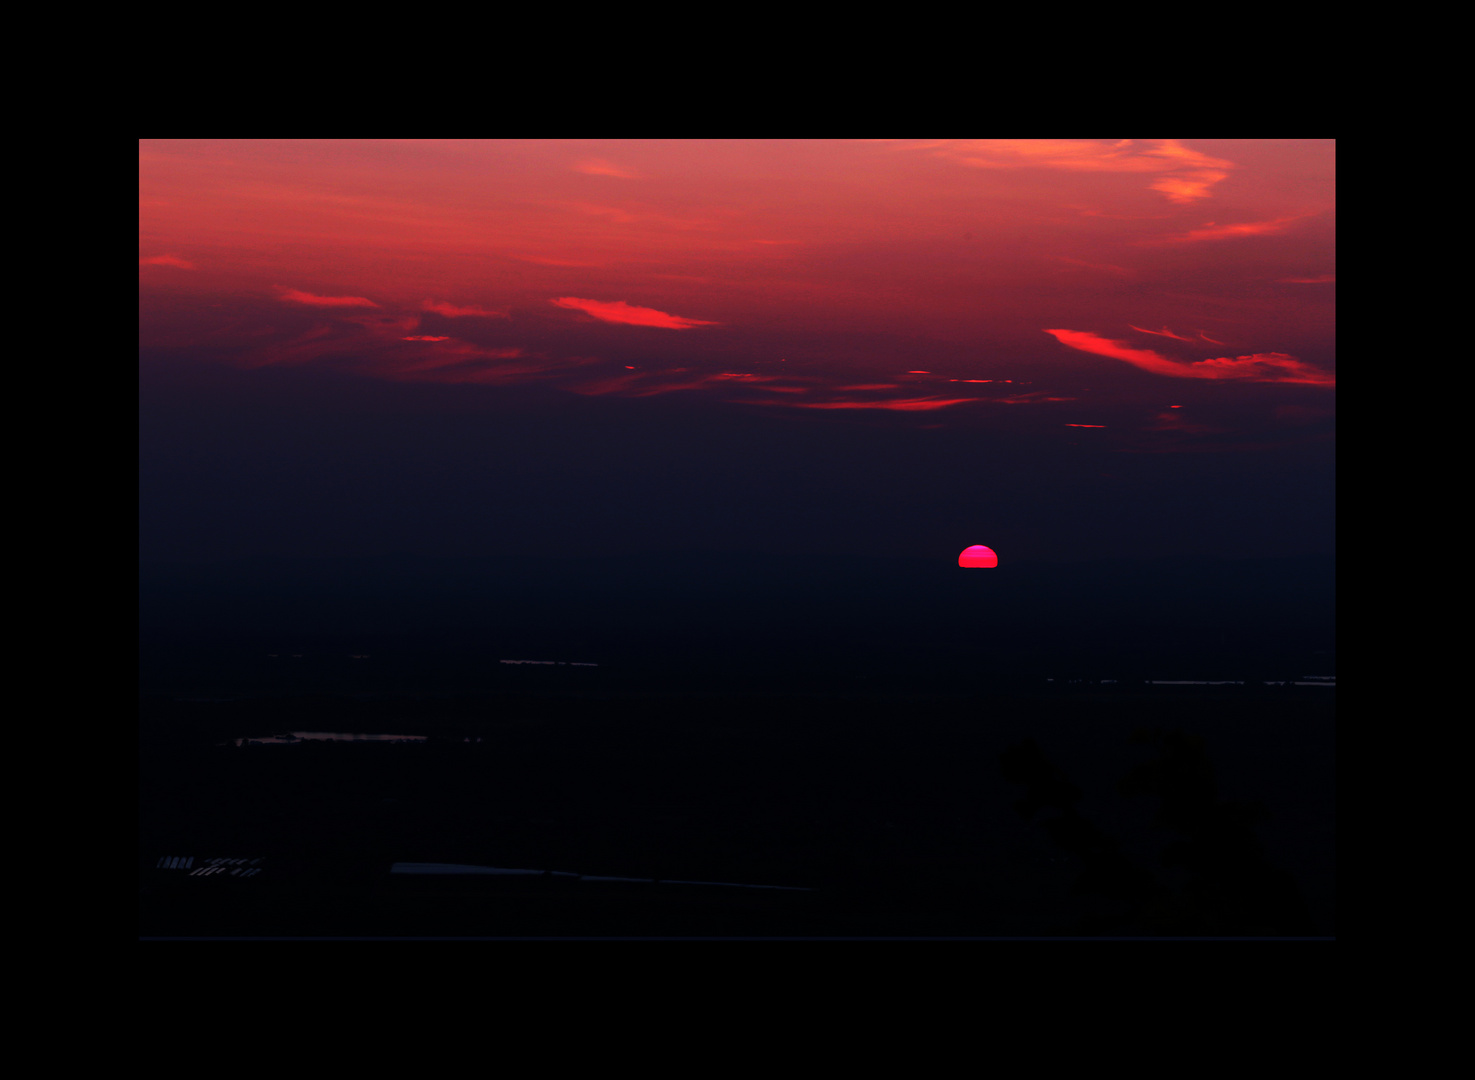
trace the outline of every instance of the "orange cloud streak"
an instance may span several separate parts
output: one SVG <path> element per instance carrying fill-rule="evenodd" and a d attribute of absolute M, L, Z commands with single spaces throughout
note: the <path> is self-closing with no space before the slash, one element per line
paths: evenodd
<path fill-rule="evenodd" d="M 1185 243 L 1240 238 L 1254 236 L 1278 234 L 1306 215 L 1294 215 L 1267 221 L 1220 225 L 1213 223 L 1186 233 L 1157 240 L 1139 241 L 1144 244 L 1167 243 Z"/>
<path fill-rule="evenodd" d="M 421 304 L 422 310 L 439 314 L 450 318 L 465 317 L 485 317 L 508 318 L 508 313 L 504 311 L 490 310 L 477 306 L 460 306 L 442 301 L 435 301 L 427 299 Z"/>
<path fill-rule="evenodd" d="M 1134 140 L 1107 141 L 1026 139 L 1018 140 L 951 140 L 926 145 L 940 155 L 967 165 L 982 168 L 1048 168 L 1078 171 L 1139 172 L 1165 172 L 1149 186 L 1177 203 L 1188 204 L 1210 196 L 1214 185 L 1226 178 L 1235 163 L 1213 158 L 1171 140 L 1153 140 L 1154 145 L 1145 146 Z"/>
<path fill-rule="evenodd" d="M 1152 331 L 1129 324 L 1129 328 L 1139 332 L 1160 336 L 1163 336 L 1187 342 L 1191 342 L 1193 339 L 1181 336 L 1170 331 L 1166 326 L 1160 331 Z"/>
<path fill-rule="evenodd" d="M 810 402 L 777 402 L 771 403 L 792 407 L 818 409 L 881 409 L 901 411 L 927 411 L 979 400 L 974 398 L 945 399 L 939 398 L 910 398 L 902 399 L 863 401 L 854 400 L 808 403 Z"/>
<path fill-rule="evenodd" d="M 1119 359 L 1152 373 L 1179 378 L 1239 379 L 1251 381 L 1292 383 L 1329 386 L 1335 385 L 1335 375 L 1307 364 L 1288 354 L 1267 353 L 1231 358 L 1217 358 L 1189 363 L 1175 361 L 1150 350 L 1140 349 L 1087 332 L 1052 329 L 1044 330 L 1069 348 Z"/>
<path fill-rule="evenodd" d="M 612 323 L 673 329 L 685 329 L 697 326 L 713 326 L 719 323 L 684 318 L 653 309 L 628 305 L 624 302 L 608 302 L 572 297 L 563 297 L 549 301 L 557 306 L 582 311 L 599 320 Z"/>
<path fill-rule="evenodd" d="M 322 296 L 293 289 L 279 288 L 280 298 L 287 301 L 322 307 L 367 307 L 376 308 L 380 305 L 366 298 L 354 296 Z"/>

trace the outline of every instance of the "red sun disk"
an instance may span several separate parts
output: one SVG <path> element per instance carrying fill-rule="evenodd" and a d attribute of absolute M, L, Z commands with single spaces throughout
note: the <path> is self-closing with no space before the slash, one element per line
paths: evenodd
<path fill-rule="evenodd" d="M 998 557 L 992 549 L 982 545 L 973 545 L 966 548 L 959 556 L 958 566 L 968 568 L 993 568 L 998 566 Z"/>

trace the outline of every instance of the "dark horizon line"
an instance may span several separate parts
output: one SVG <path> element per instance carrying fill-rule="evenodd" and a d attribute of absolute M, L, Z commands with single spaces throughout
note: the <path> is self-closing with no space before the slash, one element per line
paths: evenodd
<path fill-rule="evenodd" d="M 751 549 L 692 548 L 669 549 L 650 548 L 609 554 L 579 555 L 504 553 L 447 555 L 398 550 L 375 554 L 327 555 L 266 553 L 239 555 L 161 557 L 139 557 L 139 566 L 237 563 L 242 562 L 377 561 L 390 559 L 436 561 L 512 560 L 558 562 L 589 562 L 684 557 L 767 559 L 831 559 L 837 561 L 910 561 L 923 562 L 955 560 L 964 548 L 949 554 L 932 555 L 803 551 L 779 552 Z M 1336 552 L 1312 551 L 1272 555 L 1245 555 L 1181 554 L 1165 555 L 1039 558 L 1031 556 L 1010 556 L 1006 565 L 1054 565 L 1088 563 L 1213 562 L 1234 563 L 1255 561 L 1336 560 Z M 1006 566 L 1002 556 L 997 570 Z"/>

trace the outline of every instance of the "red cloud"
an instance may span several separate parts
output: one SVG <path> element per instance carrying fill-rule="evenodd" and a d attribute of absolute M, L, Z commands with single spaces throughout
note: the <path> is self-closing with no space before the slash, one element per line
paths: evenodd
<path fill-rule="evenodd" d="M 1334 274 L 1323 275 L 1310 277 L 1295 277 L 1276 279 L 1282 283 L 1315 284 L 1320 284 L 1335 283 L 1336 279 Z"/>
<path fill-rule="evenodd" d="M 1170 200 L 1179 203 L 1187 203 L 1209 196 L 1213 185 L 1226 177 L 1227 173 L 1214 170 L 1202 170 L 1163 177 L 1153 182 L 1150 187 L 1167 195 Z"/>
<path fill-rule="evenodd" d="M 686 369 L 676 369 L 668 372 L 659 372 L 649 375 L 639 373 L 612 377 L 572 387 L 575 392 L 586 396 L 610 394 L 632 397 L 648 397 L 671 392 L 708 387 L 723 376 L 717 375 L 677 378 L 670 377 L 683 374 Z"/>
<path fill-rule="evenodd" d="M 1146 244 L 1181 243 L 1238 238 L 1251 236 L 1270 235 L 1282 232 L 1290 225 L 1307 215 L 1294 215 L 1268 221 L 1220 225 L 1213 223 L 1180 235 L 1140 242 Z"/>
<path fill-rule="evenodd" d="M 1304 363 L 1287 354 L 1273 353 L 1256 354 L 1234 358 L 1217 358 L 1188 363 L 1175 361 L 1150 350 L 1140 349 L 1087 332 L 1058 330 L 1044 330 L 1069 348 L 1122 360 L 1142 369 L 1165 376 L 1191 378 L 1228 379 L 1335 386 L 1335 375 Z"/>
<path fill-rule="evenodd" d="M 402 340 L 409 341 L 443 342 L 451 339 L 446 336 L 415 335 L 403 337 Z"/>
<path fill-rule="evenodd" d="M 377 308 L 379 305 L 364 297 L 348 296 L 322 296 L 297 290 L 278 287 L 281 300 L 323 307 L 370 307 Z"/>
<path fill-rule="evenodd" d="M 1213 186 L 1225 178 L 1234 164 L 1182 146 L 1175 140 L 1153 140 L 1153 145 L 1143 145 L 1133 140 L 1116 141 L 1026 139 L 1018 140 L 949 140 L 923 145 L 962 164 L 983 168 L 1049 168 L 1076 171 L 1138 172 L 1164 173 L 1149 185 L 1173 201 L 1184 205 L 1210 196 Z"/>
<path fill-rule="evenodd" d="M 632 306 L 622 302 L 608 302 L 570 297 L 564 297 L 551 300 L 557 306 L 582 311 L 599 320 L 613 323 L 675 329 L 684 329 L 696 326 L 711 326 L 719 323 L 689 319 L 648 308 Z"/>
<path fill-rule="evenodd" d="M 196 269 L 194 264 L 175 255 L 166 254 L 139 258 L 139 266 L 168 266 L 183 269 Z"/>
<path fill-rule="evenodd" d="M 1165 327 L 1160 331 L 1152 331 L 1129 324 L 1129 328 L 1139 332 L 1168 337 L 1191 343 L 1192 339 L 1175 334 Z"/>
<path fill-rule="evenodd" d="M 1232 163 L 1211 158 L 1201 153 L 1182 146 L 1173 140 L 1163 140 L 1156 149 L 1146 153 L 1180 166 L 1177 170 L 1154 181 L 1150 186 L 1153 190 L 1162 192 L 1173 202 L 1187 204 L 1210 195 L 1213 186 L 1228 176 L 1224 169 L 1233 167 Z"/>
<path fill-rule="evenodd" d="M 450 318 L 463 317 L 491 317 L 504 318 L 508 317 L 508 313 L 503 311 L 485 309 L 478 306 L 458 306 L 444 301 L 434 301 L 427 299 L 421 305 L 422 310 L 436 313 Z"/>
<path fill-rule="evenodd" d="M 1050 398 L 1038 393 L 1002 398 L 924 396 L 887 398 L 851 396 L 851 392 L 875 391 L 896 389 L 899 383 L 866 384 L 825 387 L 814 384 L 816 380 L 801 380 L 812 385 L 773 385 L 792 382 L 790 377 L 728 372 L 699 375 L 682 368 L 651 372 L 636 372 L 628 369 L 623 373 L 571 387 L 574 392 L 586 395 L 610 395 L 642 397 L 692 390 L 729 391 L 724 396 L 728 401 L 793 408 L 836 410 L 930 411 L 966 403 L 1029 404 L 1041 401 L 1074 400 L 1065 398 Z M 818 393 L 822 400 L 756 400 L 747 394 L 751 391 L 765 391 L 787 395 Z M 743 396 L 729 396 L 734 391 Z"/>
<path fill-rule="evenodd" d="M 632 397 L 645 397 L 683 390 L 721 388 L 769 390 L 784 393 L 804 392 L 803 388 L 765 385 L 779 378 L 751 373 L 722 372 L 705 375 L 694 375 L 684 368 L 647 372 L 638 372 L 626 367 L 627 373 L 571 387 L 574 392 L 586 395 L 614 394 Z"/>
<path fill-rule="evenodd" d="M 793 407 L 819 409 L 881 409 L 903 411 L 927 411 L 979 400 L 974 398 L 945 399 L 941 398 L 909 398 L 907 399 L 869 400 L 865 401 L 851 400 L 811 403 L 803 402 L 778 402 L 772 403 Z"/>

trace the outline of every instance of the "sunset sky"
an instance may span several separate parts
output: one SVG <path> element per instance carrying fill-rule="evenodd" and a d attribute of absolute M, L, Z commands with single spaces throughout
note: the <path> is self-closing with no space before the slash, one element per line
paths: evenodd
<path fill-rule="evenodd" d="M 1334 300 L 1334 143 L 1329 140 L 489 141 L 143 141 L 140 146 L 140 336 L 142 371 L 142 548 L 145 559 L 213 559 L 265 555 L 568 555 L 673 550 L 819 552 L 829 549 L 955 559 L 966 545 L 984 543 L 1008 560 L 1331 553 L 1333 540 Z"/>

